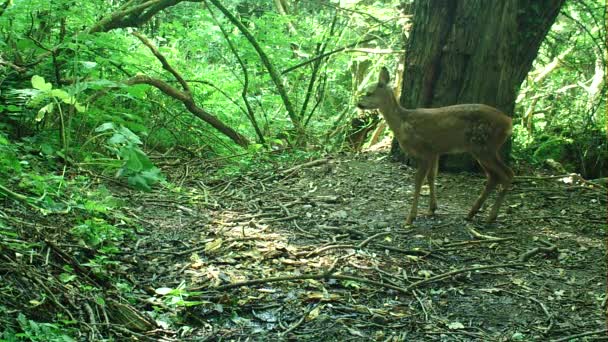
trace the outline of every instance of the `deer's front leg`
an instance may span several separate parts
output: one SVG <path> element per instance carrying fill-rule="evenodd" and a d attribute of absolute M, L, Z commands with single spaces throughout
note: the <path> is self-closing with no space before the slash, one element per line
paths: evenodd
<path fill-rule="evenodd" d="M 434 215 L 437 208 L 437 203 L 435 191 L 435 181 L 438 169 L 438 157 L 434 157 L 431 161 L 428 171 L 427 177 L 427 181 L 429 186 L 430 197 L 429 202 L 429 215 Z"/>
<path fill-rule="evenodd" d="M 411 209 L 405 223 L 407 225 L 411 225 L 414 219 L 416 218 L 417 214 L 418 201 L 420 193 L 421 187 L 425 177 L 426 177 L 431 163 L 427 160 L 419 160 L 418 165 L 417 172 L 415 176 L 415 186 L 413 199 Z"/>

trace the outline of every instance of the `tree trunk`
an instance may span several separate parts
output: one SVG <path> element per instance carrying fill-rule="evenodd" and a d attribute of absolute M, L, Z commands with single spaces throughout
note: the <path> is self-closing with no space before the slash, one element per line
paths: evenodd
<path fill-rule="evenodd" d="M 518 90 L 529 70 L 541 44 L 559 12 L 564 0 L 504 0 L 498 1 L 476 0 L 426 0 L 415 2 L 412 32 L 407 43 L 404 77 L 400 103 L 406 108 L 427 107 L 438 107 L 462 103 L 481 103 L 496 107 L 508 115 L 512 115 Z M 443 168 L 449 170 L 472 171 L 476 165 L 469 155 L 452 155 L 444 157 Z M 507 156 L 510 149 L 510 141 L 503 151 Z"/>

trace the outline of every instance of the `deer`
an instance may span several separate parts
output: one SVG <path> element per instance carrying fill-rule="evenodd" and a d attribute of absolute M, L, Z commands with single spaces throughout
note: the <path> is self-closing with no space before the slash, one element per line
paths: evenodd
<path fill-rule="evenodd" d="M 357 103 L 357 107 L 364 110 L 378 109 L 396 138 L 401 149 L 416 160 L 417 168 L 414 179 L 414 193 L 410 211 L 404 224 L 411 226 L 417 215 L 418 202 L 423 181 L 427 179 L 430 193 L 429 208 L 429 215 L 434 215 L 437 208 L 435 192 L 435 180 L 437 173 L 439 155 L 468 152 L 476 159 L 485 173 L 487 180 L 484 189 L 474 203 L 466 218 L 470 220 L 475 216 L 492 191 L 499 185 L 495 202 L 487 218 L 487 224 L 496 221 L 499 209 L 512 182 L 515 173 L 500 159 L 499 150 L 512 133 L 512 119 L 496 108 L 482 104 L 461 104 L 435 108 L 424 108 L 408 109 L 401 106 L 389 84 L 390 78 L 388 70 L 384 67 L 380 71 L 377 84 L 369 88 Z"/>

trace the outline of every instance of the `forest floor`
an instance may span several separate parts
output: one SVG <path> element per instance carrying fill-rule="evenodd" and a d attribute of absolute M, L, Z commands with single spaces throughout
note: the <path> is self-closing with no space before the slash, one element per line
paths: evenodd
<path fill-rule="evenodd" d="M 335 156 L 263 173 L 255 172 L 209 181 L 204 166 L 174 165 L 163 170 L 179 188 L 148 193 L 115 191 L 124 201 L 123 213 L 142 227 L 131 241 L 120 247 L 121 264 L 112 271 L 114 278 L 125 279 L 110 285 L 106 298 L 122 290 L 112 302 L 106 299 L 109 314 L 98 308 L 100 303 L 80 298 L 84 321 L 115 322 L 120 315 L 125 323 L 112 329 L 113 335 L 153 341 L 252 340 L 347 341 L 582 341 L 606 338 L 606 189 L 570 176 L 539 175 L 520 170 L 495 224 L 483 224 L 487 211 L 482 211 L 472 222 L 463 219 L 484 185 L 483 175 L 439 173 L 437 183 L 439 208 L 434 216 L 425 216 L 429 190 L 423 191 L 418 217 L 413 226 L 403 226 L 411 202 L 414 169 L 389 161 L 385 152 Z M 52 251 L 77 264 L 86 249 L 57 242 Z"/>

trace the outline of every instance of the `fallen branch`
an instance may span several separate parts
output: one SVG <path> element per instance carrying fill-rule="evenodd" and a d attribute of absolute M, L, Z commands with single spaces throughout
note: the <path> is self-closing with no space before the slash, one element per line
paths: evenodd
<path fill-rule="evenodd" d="M 318 255 L 328 250 L 335 249 L 352 249 L 357 248 L 357 246 L 352 244 L 342 244 L 340 245 L 330 245 L 323 247 L 317 249 L 309 253 L 301 252 L 302 255 L 303 253 L 306 257 L 310 257 Z M 295 254 L 299 256 L 300 253 Z"/>
<path fill-rule="evenodd" d="M 482 234 L 478 232 L 474 229 L 470 227 L 467 227 L 467 228 L 471 234 L 475 237 L 479 239 L 485 240 L 492 241 L 500 240 L 502 238 L 499 238 L 492 236 Z"/>
<path fill-rule="evenodd" d="M 386 236 L 392 234 L 389 232 L 382 232 L 371 236 L 363 241 L 357 245 L 357 248 L 363 248 L 369 244 L 373 239 L 380 237 Z"/>
<path fill-rule="evenodd" d="M 301 164 L 279 172 L 278 174 L 272 175 L 269 176 L 261 180 L 261 182 L 265 182 L 279 176 L 286 176 L 290 174 L 303 168 L 316 166 L 321 165 L 328 163 L 331 159 L 318 159 L 312 161 Z"/>
<path fill-rule="evenodd" d="M 550 341 L 552 342 L 558 342 L 569 341 L 573 339 L 586 336 L 604 334 L 608 332 L 608 329 L 600 329 L 602 330 L 590 331 L 581 333 L 568 336 L 553 340 Z"/>
<path fill-rule="evenodd" d="M 300 215 L 291 215 L 289 216 L 284 217 L 269 219 L 262 220 L 259 222 L 263 224 L 267 223 L 278 222 L 289 221 L 300 217 Z"/>
<path fill-rule="evenodd" d="M 553 315 L 551 315 L 546 307 L 542 302 L 535 298 L 531 297 L 524 296 L 510 291 L 503 290 L 501 289 L 500 291 L 513 295 L 517 296 L 521 298 L 527 299 L 536 303 L 540 306 L 545 315 L 546 315 L 549 322 L 548 326 L 545 328 L 540 328 L 545 331 L 544 332 L 545 334 L 549 332 L 553 326 L 554 322 L 553 321 Z"/>
<path fill-rule="evenodd" d="M 520 267 L 525 266 L 525 264 L 519 263 L 513 263 L 509 264 L 504 264 L 483 266 L 467 268 L 452 271 L 441 274 L 422 280 L 412 283 L 404 290 L 409 291 L 424 284 L 436 281 L 459 274 L 468 272 L 481 270 L 488 269 L 508 267 Z"/>
<path fill-rule="evenodd" d="M 431 252 L 426 250 L 418 249 L 408 250 L 386 245 L 375 244 L 374 246 L 387 250 L 395 252 L 402 253 L 408 255 L 414 255 L 427 256 L 431 254 Z"/>
<path fill-rule="evenodd" d="M 289 333 L 293 331 L 301 325 L 312 311 L 318 306 L 313 306 L 309 309 L 307 310 L 297 322 L 290 327 L 284 331 L 279 333 L 279 336 L 282 337 Z"/>
<path fill-rule="evenodd" d="M 516 238 L 493 238 L 495 239 L 477 240 L 471 240 L 465 241 L 446 244 L 442 245 L 442 247 L 440 250 L 444 249 L 443 248 L 460 246 L 471 245 L 479 244 L 492 243 L 510 241 L 514 240 Z"/>
<path fill-rule="evenodd" d="M 528 261 L 530 259 L 535 255 L 540 253 L 551 254 L 557 252 L 558 249 L 556 245 L 550 243 L 542 240 L 538 241 L 546 246 L 547 247 L 537 247 L 530 250 L 520 255 L 519 260 L 519 261 L 524 262 Z"/>
<path fill-rule="evenodd" d="M 383 236 L 390 235 L 390 232 L 383 232 L 376 234 L 369 237 L 360 243 L 356 245 L 352 244 L 342 244 L 330 245 L 319 248 L 313 251 L 308 253 L 302 252 L 297 254 L 307 255 L 306 257 L 316 256 L 328 250 L 335 249 L 359 249 L 364 248 L 374 239 Z"/>
<path fill-rule="evenodd" d="M 315 274 L 308 274 L 295 276 L 273 277 L 256 279 L 219 286 L 212 288 L 206 288 L 209 290 L 215 290 L 219 291 L 246 286 L 265 284 L 269 283 L 296 280 L 318 280 L 322 279 L 351 280 L 387 288 L 402 293 L 407 293 L 409 290 L 396 286 L 358 277 L 348 275 L 321 273 Z M 192 291 L 196 291 L 204 289 L 203 287 L 189 289 Z"/>

